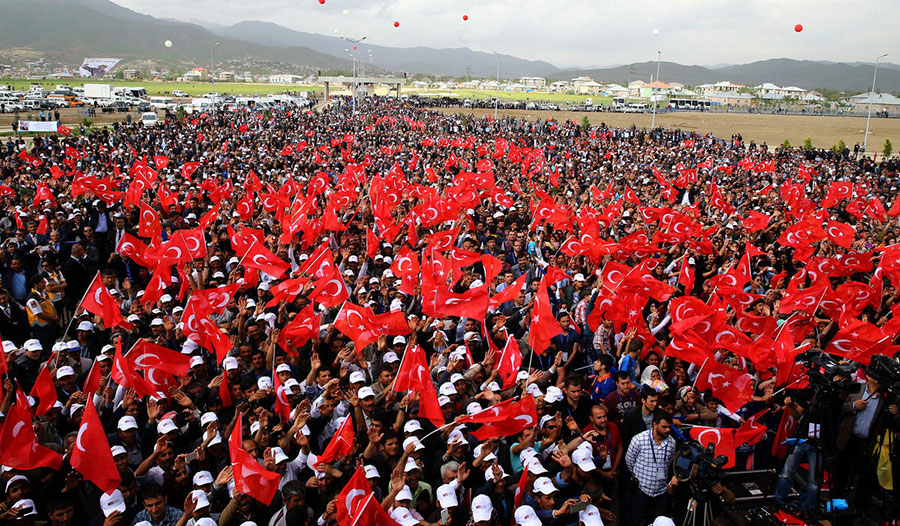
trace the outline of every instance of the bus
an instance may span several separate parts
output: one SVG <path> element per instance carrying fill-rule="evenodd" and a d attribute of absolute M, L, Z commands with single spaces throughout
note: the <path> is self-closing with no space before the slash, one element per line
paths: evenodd
<path fill-rule="evenodd" d="M 701 111 L 709 109 L 711 104 L 709 100 L 682 98 L 669 98 L 669 108 L 675 110 L 697 110 Z"/>

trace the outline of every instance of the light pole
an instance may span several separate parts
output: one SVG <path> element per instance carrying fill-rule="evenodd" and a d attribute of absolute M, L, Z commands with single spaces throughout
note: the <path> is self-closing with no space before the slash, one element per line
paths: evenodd
<path fill-rule="evenodd" d="M 863 149 L 864 155 L 867 155 L 867 141 L 869 133 L 869 127 L 874 99 L 878 65 L 881 58 L 888 56 L 888 53 L 884 53 L 876 58 L 875 67 L 873 75 L 872 91 L 870 92 L 869 105 L 867 118 Z"/>
<path fill-rule="evenodd" d="M 500 86 L 499 82 L 500 66 L 500 54 L 495 51 L 493 52 L 497 57 L 497 64 L 496 83 L 495 106 L 494 120 L 496 121 L 498 118 L 499 91 Z"/>
<path fill-rule="evenodd" d="M 353 76 L 352 93 L 352 112 L 355 112 L 356 106 L 356 91 L 357 87 L 356 82 L 356 60 L 355 53 L 350 51 L 350 49 L 345 48 L 346 51 L 350 52 L 353 60 L 352 66 L 353 66 Z M 341 36 L 340 38 L 352 44 L 351 48 L 352 46 L 355 50 L 355 46 L 366 39 L 368 37 L 365 35 L 357 39 L 349 38 L 351 37 Z"/>
<path fill-rule="evenodd" d="M 213 48 L 220 45 L 220 42 L 216 42 L 210 45 L 210 76 L 212 88 L 213 100 L 213 113 L 216 113 L 216 103 L 215 80 L 214 67 L 213 52 Z"/>
<path fill-rule="evenodd" d="M 654 99 L 653 115 L 652 117 L 651 130 L 655 128 L 655 120 L 657 109 L 657 97 L 652 94 L 654 90 L 651 86 L 651 95 Z M 658 56 L 656 78 L 656 82 L 660 83 L 659 76 L 661 57 L 661 51 L 658 51 Z"/>

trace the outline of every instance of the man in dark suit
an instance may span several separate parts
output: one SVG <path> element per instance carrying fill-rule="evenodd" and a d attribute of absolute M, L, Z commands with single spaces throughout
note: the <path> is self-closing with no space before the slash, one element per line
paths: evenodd
<path fill-rule="evenodd" d="M 67 295 L 70 301 L 70 307 L 73 309 L 77 308 L 77 302 L 80 302 L 90 284 L 90 281 L 93 277 L 92 272 L 87 267 L 85 263 L 85 252 L 83 247 L 79 242 L 72 245 L 70 257 L 63 263 L 62 272 L 68 285 Z"/>
<path fill-rule="evenodd" d="M 12 340 L 19 348 L 30 336 L 30 327 L 25 312 L 19 304 L 11 300 L 8 292 L 4 289 L 0 289 L 0 333 L 4 339 Z"/>

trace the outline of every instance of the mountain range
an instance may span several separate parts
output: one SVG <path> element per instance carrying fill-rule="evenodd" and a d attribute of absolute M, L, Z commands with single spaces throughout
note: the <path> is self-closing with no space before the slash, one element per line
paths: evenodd
<path fill-rule="evenodd" d="M 0 0 L 0 48 L 7 50 L 30 50 L 73 65 L 86 56 L 110 56 L 123 58 L 123 63 L 151 60 L 169 65 L 175 71 L 209 64 L 211 46 L 219 41 L 214 51 L 216 61 L 276 62 L 284 72 L 349 71 L 352 64 L 346 49 L 351 45 L 339 37 L 298 31 L 269 22 L 246 21 L 230 26 L 158 18 L 133 11 L 107 0 Z M 540 75 L 550 80 L 567 80 L 581 76 L 589 76 L 600 82 L 626 83 L 633 80 L 648 80 L 656 74 L 657 62 L 643 62 L 600 68 L 560 68 L 548 62 L 463 48 L 390 47 L 367 43 L 359 51 L 372 49 L 372 71 L 378 73 L 403 73 L 442 76 L 491 78 L 496 74 L 499 57 L 501 76 L 506 79 Z M 780 85 L 793 85 L 809 89 L 830 89 L 844 91 L 867 91 L 871 87 L 872 64 L 797 60 L 779 58 L 744 64 L 688 65 L 666 62 L 660 64 L 660 80 L 693 85 L 724 80 L 750 85 L 771 82 Z M 880 91 L 900 92 L 900 64 L 881 63 L 878 86 Z M 162 45 L 169 39 L 176 45 L 168 49 Z"/>

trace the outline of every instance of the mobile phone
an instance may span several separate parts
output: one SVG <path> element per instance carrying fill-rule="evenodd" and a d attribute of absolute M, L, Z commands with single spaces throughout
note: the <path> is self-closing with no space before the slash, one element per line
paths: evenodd
<path fill-rule="evenodd" d="M 191 462 L 195 460 L 199 459 L 199 452 L 196 450 L 193 451 L 185 455 L 184 460 L 185 458 L 185 462 Z"/>
<path fill-rule="evenodd" d="M 586 509 L 588 503 L 584 502 L 578 502 L 570 507 L 570 513 L 578 513 Z"/>

